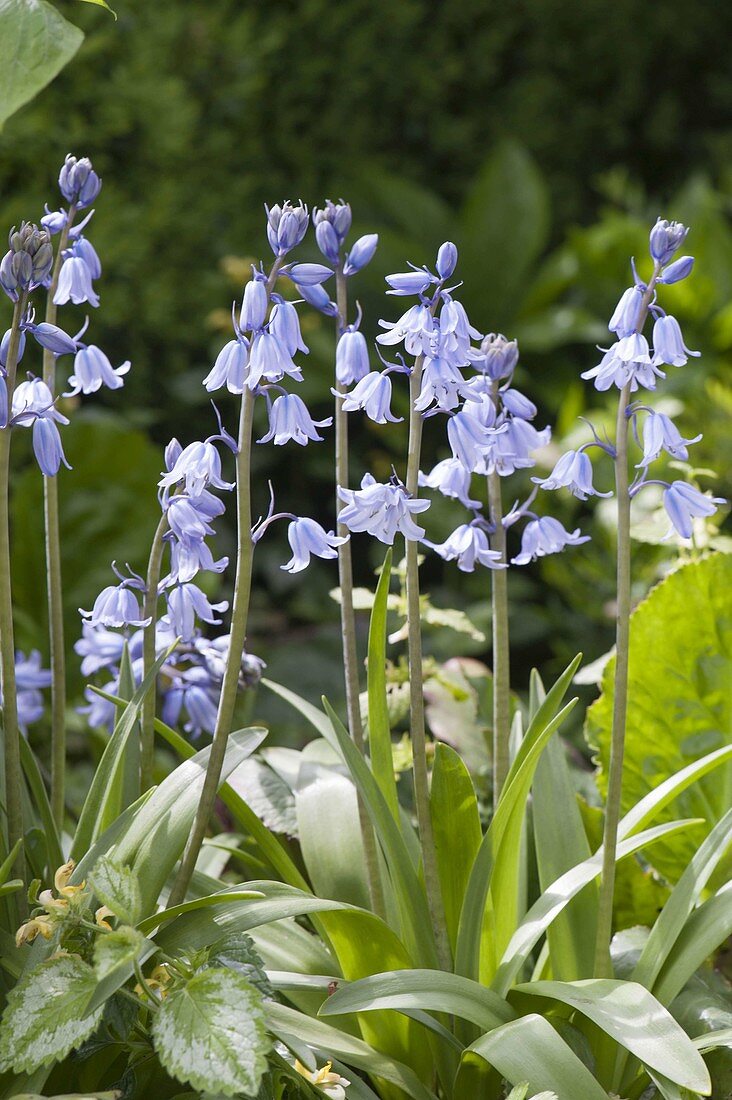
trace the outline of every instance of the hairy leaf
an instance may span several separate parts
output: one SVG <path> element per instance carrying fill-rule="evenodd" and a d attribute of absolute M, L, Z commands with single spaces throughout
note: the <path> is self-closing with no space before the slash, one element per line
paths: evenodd
<path fill-rule="evenodd" d="M 119 863 L 109 856 L 103 856 L 96 864 L 90 875 L 90 883 L 98 899 L 111 910 L 121 920 L 128 924 L 136 924 L 141 915 L 141 898 L 137 876 L 129 866 Z"/>
<path fill-rule="evenodd" d="M 105 978 L 113 972 L 134 963 L 145 943 L 145 937 L 135 929 L 128 926 L 124 926 L 111 932 L 97 937 L 94 947 L 94 968 L 98 980 Z"/>

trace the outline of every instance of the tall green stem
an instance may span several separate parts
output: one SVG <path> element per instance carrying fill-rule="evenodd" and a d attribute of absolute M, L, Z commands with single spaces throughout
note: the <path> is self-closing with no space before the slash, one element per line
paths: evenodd
<path fill-rule="evenodd" d="M 233 719 L 246 634 L 249 608 L 254 544 L 251 532 L 251 454 L 253 417 L 255 398 L 248 386 L 242 395 L 236 464 L 237 533 L 237 563 L 231 616 L 230 639 L 213 739 L 203 788 L 192 830 L 168 902 L 169 907 L 179 904 L 184 900 L 214 807 Z M 272 291 L 283 259 L 279 257 L 274 262 L 267 284 L 268 296 Z"/>
<path fill-rule="evenodd" d="M 493 806 L 495 812 L 509 769 L 510 711 L 510 659 L 508 605 L 508 569 L 491 570 L 492 598 L 493 715 Z M 495 471 L 488 475 L 488 494 L 490 519 L 493 529 L 491 540 L 492 549 L 501 553 L 501 562 L 506 562 L 506 533 L 503 523 L 502 492 L 500 475 Z"/>
<path fill-rule="evenodd" d="M 628 407 L 630 396 L 630 383 L 620 391 L 617 414 L 615 449 L 615 480 L 617 519 L 617 585 L 616 608 L 616 646 L 611 743 L 603 843 L 603 863 L 599 897 L 594 972 L 596 977 L 613 977 L 613 968 L 610 954 L 619 820 L 621 811 L 628 688 L 629 647 L 631 600 L 631 555 L 628 439 L 629 435 Z M 660 268 L 657 264 L 643 296 L 636 324 L 636 331 L 642 331 Z"/>
<path fill-rule="evenodd" d="M 364 752 L 364 744 L 359 694 L 358 661 L 355 616 L 353 604 L 353 576 L 350 539 L 338 547 L 338 568 L 341 599 L 340 603 L 347 716 L 350 736 L 360 751 Z M 370 899 L 373 911 L 383 917 L 385 913 L 385 903 L 375 836 L 362 797 L 358 795 L 358 811 Z M 335 422 L 336 484 L 344 488 L 349 488 L 348 414 L 343 408 L 343 401 L 336 396 L 334 416 Z M 337 326 L 337 339 L 341 336 L 347 326 L 347 281 L 339 264 L 336 270 L 336 291 L 338 311 Z M 341 537 L 349 535 L 348 528 L 338 523 L 337 533 Z M 345 387 L 336 380 L 336 388 L 339 393 L 345 392 Z M 336 499 L 337 508 L 340 502 Z"/>
<path fill-rule="evenodd" d="M 59 522 L 58 477 L 43 476 L 47 597 L 50 649 L 51 679 L 51 806 L 54 820 L 60 832 L 63 828 L 65 800 L 66 746 L 66 689 L 63 596 Z M 63 260 L 62 254 L 68 242 L 70 228 L 77 210 L 72 204 L 60 236 L 51 281 L 47 296 L 45 321 L 56 325 L 57 307 L 53 301 Z M 43 349 L 43 381 L 55 395 L 55 357 L 49 349 Z"/>
<path fill-rule="evenodd" d="M 426 893 L 440 965 L 447 970 L 451 970 L 451 955 L 439 878 L 431 817 L 428 768 L 427 764 L 424 702 L 422 641 L 421 637 L 418 542 L 405 539 L 408 646 L 410 689 L 410 727 L 413 756 L 413 771 L 416 809 L 419 828 Z M 421 355 L 416 358 L 410 377 L 410 401 L 409 434 L 406 489 L 410 495 L 416 496 L 420 463 L 423 418 L 415 406 L 420 394 L 423 360 Z"/>
<path fill-rule="evenodd" d="M 150 552 L 146 580 L 146 589 L 143 607 L 143 619 L 151 618 L 150 624 L 143 629 L 143 679 L 148 673 L 156 660 L 156 639 L 158 592 L 164 546 L 164 536 L 168 528 L 167 514 L 163 513 L 155 533 Z M 140 780 L 142 792 L 147 791 L 153 782 L 154 752 L 154 722 L 156 706 L 156 686 L 154 681 L 143 702 L 141 712 L 141 743 Z"/>
<path fill-rule="evenodd" d="M 21 335 L 21 322 L 27 303 L 27 293 L 22 293 L 14 309 L 6 363 L 6 377 L 8 412 L 8 423 L 0 429 L 0 666 L 2 674 L 6 816 L 7 820 L 8 848 L 12 848 L 23 835 L 23 820 L 21 795 L 22 783 L 15 669 L 15 650 L 12 597 L 9 516 L 9 492 L 11 429 L 9 421 L 11 413 Z M 22 844 L 18 850 L 13 870 L 15 877 L 25 880 L 25 856 Z M 25 904 L 20 893 L 16 897 L 19 918 L 23 916 Z"/>

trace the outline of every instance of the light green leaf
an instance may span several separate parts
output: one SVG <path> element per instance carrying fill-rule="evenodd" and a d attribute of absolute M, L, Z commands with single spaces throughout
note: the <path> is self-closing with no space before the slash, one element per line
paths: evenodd
<path fill-rule="evenodd" d="M 658 584 L 632 615 L 631 626 L 628 715 L 623 784 L 623 811 L 627 811 L 662 782 L 701 756 L 731 743 L 732 732 L 732 555 L 716 554 L 684 565 Z M 732 804 L 732 763 L 682 793 L 666 820 L 673 815 L 706 818 L 710 830 Z M 588 741 L 599 749 L 601 788 L 606 786 L 613 697 L 614 660 L 610 661 L 602 678 L 603 693 L 588 711 L 586 731 Z M 674 883 L 693 856 L 700 839 L 697 832 L 692 836 L 678 835 L 653 849 L 653 866 Z M 716 885 L 728 878 L 732 861 L 730 857 L 717 868 Z"/>
<path fill-rule="evenodd" d="M 356 790 L 350 779 L 334 769 L 314 766 L 313 780 L 300 786 L 295 795 L 298 829 L 302 856 L 314 891 L 318 896 L 330 898 L 369 908 L 369 892 L 365 872 L 365 861 Z"/>
<path fill-rule="evenodd" d="M 557 1000 L 576 1009 L 637 1058 L 646 1067 L 661 1072 L 680 1087 L 707 1094 L 712 1086 L 703 1060 L 689 1038 L 669 1013 L 647 989 L 635 982 L 625 982 L 608 979 L 590 979 L 573 982 L 537 981 L 516 986 L 517 992 Z"/>
<path fill-rule="evenodd" d="M 261 994 L 241 975 L 226 969 L 208 969 L 196 975 L 163 1001 L 152 1022 L 153 1041 L 162 1065 L 176 1079 L 206 1092 L 215 1091 L 229 1097 L 241 1092 L 255 1094 L 267 1065 L 266 1056 L 271 1046 L 267 1033 Z"/>
<path fill-rule="evenodd" d="M 140 919 L 142 903 L 137 876 L 130 867 L 115 860 L 109 856 L 103 856 L 95 865 L 88 878 L 97 898 L 105 905 L 122 921 L 133 926 Z"/>
<path fill-rule="evenodd" d="M 105 0 L 82 0 L 82 2 L 90 3 L 94 5 L 99 6 L 104 8 L 111 13 L 116 21 L 117 18 L 116 13 L 109 5 Z"/>
<path fill-rule="evenodd" d="M 451 950 L 455 952 L 460 915 L 472 866 L 480 846 L 482 836 L 477 799 L 470 775 L 460 756 L 448 746 L 439 742 L 435 748 L 430 804 L 437 864 Z"/>
<path fill-rule="evenodd" d="M 54 6 L 44 0 L 0 0 L 0 127 L 8 118 L 46 86 L 72 58 L 85 38 L 81 31 L 66 20 Z"/>
<path fill-rule="evenodd" d="M 297 818 L 293 791 L 280 775 L 263 760 L 258 757 L 253 757 L 237 767 L 229 778 L 228 783 L 232 790 L 236 792 L 258 816 L 268 829 L 275 833 L 297 836 Z"/>
<path fill-rule="evenodd" d="M 663 1004 L 669 1005 L 704 961 L 723 944 L 732 933 L 732 882 L 722 888 L 702 905 L 690 916 L 676 942 L 654 986 L 654 993 Z"/>
<path fill-rule="evenodd" d="M 391 572 L 392 550 L 388 549 L 377 585 L 369 628 L 367 669 L 369 752 L 374 776 L 395 819 L 399 823 L 399 806 L 395 781 L 386 680 L 386 649 L 387 605 Z"/>
<path fill-rule="evenodd" d="M 113 972 L 123 967 L 129 968 L 139 956 L 146 941 L 142 934 L 132 927 L 126 925 L 109 933 L 99 935 L 96 939 L 94 946 L 94 968 L 98 981 L 106 978 Z"/>
<path fill-rule="evenodd" d="M 531 1014 L 494 1030 L 483 1036 L 469 1047 L 464 1056 L 466 1062 L 484 1059 L 512 1084 L 518 1084 L 528 1080 L 530 1092 L 548 1090 L 567 1100 L 608 1100 L 607 1094 L 584 1064 L 547 1021 L 539 1015 Z"/>
<path fill-rule="evenodd" d="M 78 1047 L 96 1028 L 102 1016 L 102 1006 L 90 1013 L 85 1013 L 85 1006 L 96 984 L 95 970 L 75 955 L 65 955 L 47 961 L 27 973 L 10 992 L 0 1028 L 0 1069 L 28 1073 L 62 1059 L 72 1050 Z"/>

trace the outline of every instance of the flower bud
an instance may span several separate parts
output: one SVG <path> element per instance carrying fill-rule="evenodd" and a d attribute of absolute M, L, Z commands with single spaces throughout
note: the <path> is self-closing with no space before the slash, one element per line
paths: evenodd
<path fill-rule="evenodd" d="M 332 263 L 337 263 L 339 259 L 340 247 L 340 242 L 337 234 L 332 224 L 326 220 L 320 220 L 316 226 L 316 240 L 319 248 L 324 257 Z"/>
<path fill-rule="evenodd" d="M 368 234 L 359 238 L 354 244 L 347 256 L 344 266 L 344 275 L 349 276 L 354 274 L 364 268 L 372 259 L 378 243 L 378 234 Z"/>
<path fill-rule="evenodd" d="M 264 323 L 267 312 L 268 300 L 266 281 L 263 277 L 255 274 L 250 282 L 245 285 L 240 316 L 240 328 L 244 331 L 252 331 L 260 329 Z"/>
<path fill-rule="evenodd" d="M 650 233 L 650 251 L 652 258 L 662 265 L 667 264 L 674 254 L 683 242 L 688 233 L 688 229 L 679 222 L 672 222 L 659 218 Z"/>
<path fill-rule="evenodd" d="M 265 206 L 268 221 L 267 230 L 268 239 L 273 252 L 277 256 L 284 255 L 301 242 L 307 229 L 309 218 L 307 209 L 301 201 L 296 207 L 288 200 L 281 205 L 277 204 L 271 208 Z"/>
<path fill-rule="evenodd" d="M 90 159 L 86 157 L 78 159 L 69 153 L 66 157 L 59 175 L 59 187 L 63 196 L 69 203 L 73 203 L 80 209 L 87 207 L 95 200 L 101 189 L 101 180 L 93 170 Z"/>
<path fill-rule="evenodd" d="M 458 253 L 457 248 L 454 243 L 448 241 L 442 244 L 438 252 L 436 265 L 436 269 L 438 274 L 442 280 L 450 279 L 457 265 Z"/>
<path fill-rule="evenodd" d="M 313 212 L 313 220 L 316 227 L 325 222 L 331 225 L 336 235 L 340 247 L 343 243 L 351 227 L 352 217 L 350 205 L 344 202 L 334 203 L 328 199 L 323 210 L 315 208 Z"/>
<path fill-rule="evenodd" d="M 688 276 L 693 268 L 694 262 L 694 258 L 690 256 L 683 256 L 666 267 L 659 277 L 657 281 L 666 285 L 675 283 L 682 280 Z"/>
<path fill-rule="evenodd" d="M 286 276 L 296 283 L 298 287 L 320 285 L 333 275 L 333 271 L 327 266 L 315 263 L 297 263 L 281 269 L 281 274 Z"/>
<path fill-rule="evenodd" d="M 484 338 L 478 351 L 469 352 L 470 360 L 475 363 L 476 367 L 495 381 L 507 377 L 513 372 L 518 360 L 518 347 L 516 339 L 510 341 L 502 334 L 489 333 Z"/>
<path fill-rule="evenodd" d="M 298 289 L 303 299 L 309 304 L 327 316 L 334 317 L 338 315 L 338 310 L 337 306 L 329 297 L 322 285 L 311 285 L 299 284 Z"/>
<path fill-rule="evenodd" d="M 7 330 L 4 334 L 0 343 L 0 365 L 3 369 L 7 367 L 7 360 L 12 332 L 11 330 Z M 19 341 L 17 357 L 17 363 L 21 362 L 25 351 L 26 341 L 25 333 L 21 330 L 19 334 Z"/>
<path fill-rule="evenodd" d="M 10 232 L 8 237 L 10 248 L 0 263 L 0 285 L 12 300 L 17 300 L 19 291 L 29 291 L 44 282 L 49 275 L 53 261 L 53 249 L 48 231 L 44 228 L 40 229 L 35 224 L 23 222 L 18 230 L 15 226 Z"/>

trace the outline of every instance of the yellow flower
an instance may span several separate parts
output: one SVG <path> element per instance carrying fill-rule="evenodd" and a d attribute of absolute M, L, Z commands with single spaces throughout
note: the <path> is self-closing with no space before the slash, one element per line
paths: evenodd
<path fill-rule="evenodd" d="M 112 926 L 106 918 L 114 915 L 113 911 L 105 905 L 103 905 L 95 911 L 95 922 L 101 927 L 107 930 L 112 930 Z"/>
<path fill-rule="evenodd" d="M 68 884 L 76 865 L 71 859 L 57 869 L 54 878 L 54 885 L 57 893 L 67 898 L 71 898 L 85 889 L 85 881 L 75 887 Z"/>
<path fill-rule="evenodd" d="M 17 931 L 15 939 L 16 946 L 19 947 L 26 943 L 32 942 L 39 934 L 46 939 L 50 939 L 53 933 L 53 923 L 46 917 L 42 915 L 32 919 L 21 926 Z"/>
<path fill-rule="evenodd" d="M 337 1073 L 332 1071 L 332 1062 L 327 1062 L 320 1070 L 310 1071 L 296 1059 L 295 1064 L 295 1070 L 317 1088 L 321 1090 L 329 1100 L 345 1100 L 345 1089 L 351 1082 Z"/>

